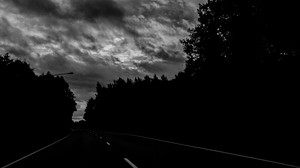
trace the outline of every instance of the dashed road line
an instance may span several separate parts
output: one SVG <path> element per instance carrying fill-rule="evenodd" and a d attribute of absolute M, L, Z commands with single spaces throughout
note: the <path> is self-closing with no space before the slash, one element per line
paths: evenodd
<path fill-rule="evenodd" d="M 136 165 L 131 162 L 128 158 L 124 158 L 124 159 L 128 164 L 134 168 L 138 168 Z"/>

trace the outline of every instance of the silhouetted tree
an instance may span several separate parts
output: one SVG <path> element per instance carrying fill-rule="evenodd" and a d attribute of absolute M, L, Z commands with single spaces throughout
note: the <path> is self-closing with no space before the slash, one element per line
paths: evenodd
<path fill-rule="evenodd" d="M 48 71 L 48 73 L 40 75 L 39 77 L 40 87 L 39 87 L 41 95 L 38 96 L 43 97 L 45 97 L 43 101 L 40 105 L 43 104 L 46 106 L 39 106 L 43 108 L 47 107 L 47 112 L 51 113 L 56 116 L 60 116 L 52 120 L 55 121 L 58 126 L 70 127 L 72 124 L 72 116 L 74 111 L 76 111 L 76 106 L 75 97 L 71 90 L 70 91 L 68 83 L 64 80 L 64 78 L 63 77 L 55 76 L 51 75 Z"/>
<path fill-rule="evenodd" d="M 201 113 L 202 117 L 219 127 L 218 129 L 227 130 L 227 134 L 233 137 L 235 136 L 236 126 L 244 130 L 244 136 L 250 139 L 256 136 L 261 137 L 261 141 L 256 144 L 258 147 L 267 141 L 273 139 L 276 133 L 276 142 L 283 141 L 283 137 L 287 135 L 296 139 L 292 132 L 297 127 L 289 123 L 295 123 L 294 118 L 297 114 L 292 109 L 299 109 L 299 108 L 292 97 L 299 93 L 299 82 L 295 80 L 299 73 L 299 46 L 296 39 L 300 34 L 298 30 L 299 26 L 295 23 L 296 18 L 299 14 L 299 10 L 295 9 L 295 2 L 283 2 L 248 0 L 243 1 L 235 0 L 211 0 L 204 4 L 200 4 L 198 11 L 199 17 L 197 26 L 189 30 L 190 36 L 186 39 L 182 40 L 186 54 L 188 55 L 184 72 L 179 73 L 176 77 L 176 82 L 182 84 L 187 90 L 195 95 L 201 104 L 196 107 Z M 209 112 L 209 116 L 203 116 L 203 112 Z M 280 122 L 280 131 L 275 121 Z M 297 142 L 292 145 L 299 149 Z M 268 136 L 263 133 L 267 128 Z M 185 96 L 193 100 L 189 95 Z M 210 131 L 214 131 L 211 127 Z"/>
<path fill-rule="evenodd" d="M 159 104 L 167 102 L 164 99 L 165 94 L 163 94 L 166 90 L 164 91 L 167 87 L 169 80 L 163 75 L 160 80 L 155 74 L 152 79 L 150 76 L 145 76 L 143 79 L 139 78 L 135 78 L 135 80 L 129 79 L 125 80 L 120 78 L 107 85 L 107 87 L 103 87 L 98 81 L 97 86 L 97 91 L 95 99 L 90 99 L 88 103 L 84 117 L 89 124 L 97 127 L 103 129 L 112 129 L 119 130 L 117 129 L 125 130 L 142 129 L 153 126 L 150 122 L 150 120 L 154 121 L 156 116 L 156 120 L 160 120 L 157 116 L 158 111 L 156 112 L 154 107 L 145 104 L 145 102 L 156 102 Z M 164 95 L 158 97 L 156 95 Z M 145 114 L 147 118 L 143 117 Z M 123 127 L 119 127 L 120 124 Z M 146 110 L 144 108 L 147 106 Z"/>
<path fill-rule="evenodd" d="M 236 69 L 233 71 L 253 71 L 262 66 L 266 67 L 268 63 L 274 64 L 279 63 L 288 58 L 293 56 L 299 48 L 295 47 L 296 43 L 291 34 L 299 35 L 294 27 L 299 27 L 292 21 L 296 13 L 289 11 L 294 8 L 293 3 L 278 3 L 266 1 L 262 2 L 253 0 L 240 1 L 236 0 L 210 0 L 208 3 L 200 4 L 198 11 L 199 17 L 197 26 L 189 30 L 190 35 L 187 39 L 181 40 L 184 46 L 184 50 L 188 55 L 185 72 L 192 76 L 196 73 L 200 73 L 200 69 L 210 68 L 210 71 L 222 71 L 225 64 L 230 64 L 231 68 Z M 283 22 L 278 22 L 276 15 Z M 282 18 L 289 20 L 290 22 L 285 22 Z M 283 30 L 279 34 L 279 29 Z M 284 6 L 280 7 L 281 4 Z"/>
<path fill-rule="evenodd" d="M 76 104 L 74 99 L 74 95 L 71 91 L 67 82 L 61 77 L 54 76 L 49 73 L 38 76 L 34 74 L 33 69 L 30 68 L 30 65 L 23 61 L 15 59 L 10 59 L 8 54 L 5 55 L 0 57 L 1 77 L 3 82 L 1 82 L 2 98 L 1 104 L 2 102 L 4 106 L 11 104 L 11 108 L 6 109 L 7 113 L 10 112 L 11 114 L 16 113 L 23 114 L 20 116 L 29 116 L 24 118 L 20 117 L 20 120 L 29 121 L 33 123 L 37 122 L 51 124 L 48 126 L 59 127 L 63 127 L 67 128 L 72 122 L 72 114 L 76 109 Z M 19 118 L 17 115 L 15 116 L 11 116 L 15 120 Z M 49 117 L 49 115 L 58 116 L 56 117 Z M 12 118 L 8 118 L 9 121 Z M 49 123 L 45 122 L 49 120 Z"/>
<path fill-rule="evenodd" d="M 74 99 L 74 95 L 71 91 L 67 82 L 61 77 L 54 76 L 49 73 L 40 75 L 36 75 L 30 65 L 24 61 L 17 59 L 13 59 L 7 54 L 0 56 L 0 95 L 1 117 L 0 127 L 2 135 L 6 138 L 1 138 L 1 155 L 5 153 L 5 157 L 0 160 L 4 162 L 8 161 L 12 161 L 22 156 L 55 140 L 57 136 L 61 136 L 66 133 L 73 123 L 72 119 L 72 115 L 76 108 L 76 103 Z"/>
<path fill-rule="evenodd" d="M 119 78 L 101 89 L 97 89 L 96 99 L 92 100 L 91 107 L 87 107 L 86 120 L 101 129 L 131 132 L 158 136 L 196 143 L 230 151 L 259 155 L 258 151 L 271 152 L 273 157 L 282 156 L 281 153 L 287 153 L 286 145 L 278 145 L 284 143 L 290 148 L 300 149 L 296 141 L 297 137 L 292 133 L 297 131 L 298 125 L 295 117 L 299 108 L 297 104 L 299 91 L 299 83 L 297 79 L 299 75 L 299 45 L 295 37 L 299 37 L 298 25 L 296 25 L 297 7 L 294 2 L 282 2 L 251 0 L 209 0 L 208 2 L 200 5 L 198 11 L 199 17 L 197 25 L 189 30 L 189 37 L 181 41 L 187 54 L 186 67 L 183 72 L 179 72 L 174 79 L 168 80 L 164 75 L 159 80 L 157 76 L 152 77 L 136 78 L 132 81 Z M 277 152 L 268 142 L 276 142 Z M 289 141 L 283 138 L 289 136 Z M 296 156 L 289 155 L 290 159 Z"/>

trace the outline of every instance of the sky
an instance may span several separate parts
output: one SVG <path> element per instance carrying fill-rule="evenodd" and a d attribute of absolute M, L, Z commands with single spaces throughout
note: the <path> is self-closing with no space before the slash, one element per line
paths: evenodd
<path fill-rule="evenodd" d="M 120 77 L 127 78 L 142 77 L 146 75 L 152 76 L 153 74 L 164 75 L 171 79 L 180 71 L 184 69 L 185 55 L 179 40 L 186 38 L 188 34 L 187 29 L 195 26 L 198 17 L 197 12 L 198 4 L 207 0 L 0 0 L 0 54 L 10 53 L 12 56 L 26 60 L 38 75 L 49 71 L 53 74 L 69 72 L 74 72 L 74 75 L 64 76 L 76 96 L 77 110 L 72 119 L 76 121 L 82 119 L 87 100 L 95 95 L 95 89 L 97 81 L 105 85 Z"/>

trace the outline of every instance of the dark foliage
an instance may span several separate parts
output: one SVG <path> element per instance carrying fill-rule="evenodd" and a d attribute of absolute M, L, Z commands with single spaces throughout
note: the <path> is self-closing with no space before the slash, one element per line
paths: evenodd
<path fill-rule="evenodd" d="M 152 126 L 151 122 L 158 121 L 154 119 L 158 119 L 157 115 L 160 115 L 162 117 L 169 112 L 165 109 L 161 109 L 166 113 L 156 113 L 156 107 L 168 102 L 167 98 L 170 96 L 171 88 L 170 90 L 168 79 L 163 75 L 160 80 L 156 75 L 152 78 L 146 75 L 144 79 L 138 78 L 133 79 L 135 80 L 127 79 L 126 81 L 120 78 L 112 83 L 105 87 L 101 86 L 100 83 L 97 83 L 97 94 L 95 99 L 91 98 L 88 102 L 84 119 L 94 126 L 100 128 L 111 130 L 134 130 L 138 131 L 142 128 L 141 125 L 143 125 L 143 127 Z M 158 93 L 160 93 L 158 98 L 157 96 Z M 122 127 L 118 126 L 122 125 Z"/>
<path fill-rule="evenodd" d="M 6 54 L 0 57 L 0 75 L 1 79 L 0 88 L 0 96 L 1 118 L 0 126 L 1 132 L 1 154 L 6 155 L 0 158 L 3 163 L 7 161 L 17 159 L 37 148 L 47 144 L 66 133 L 73 123 L 72 119 L 72 115 L 76 108 L 76 104 L 74 100 L 74 96 L 65 80 L 61 77 L 54 76 L 49 73 L 37 76 L 26 62 L 19 60 L 10 58 L 8 54 Z"/>
<path fill-rule="evenodd" d="M 299 26 L 296 21 L 298 11 L 294 2 L 282 2 L 251 0 L 211 0 L 204 4 L 200 4 L 198 11 L 199 17 L 199 24 L 189 30 L 190 34 L 187 39 L 182 40 L 187 57 L 185 71 L 177 74 L 174 80 L 160 79 L 147 76 L 143 79 L 138 78 L 133 81 L 129 79 L 125 80 L 120 78 L 106 87 L 97 84 L 97 94 L 95 99 L 90 99 L 84 117 L 89 125 L 100 129 L 130 132 L 155 136 L 224 150 L 292 163 L 300 164 L 297 159 L 300 150 L 299 139 L 296 133 L 300 125 L 297 118 L 299 109 L 298 103 L 299 85 L 299 47 L 297 40 L 299 36 Z"/>

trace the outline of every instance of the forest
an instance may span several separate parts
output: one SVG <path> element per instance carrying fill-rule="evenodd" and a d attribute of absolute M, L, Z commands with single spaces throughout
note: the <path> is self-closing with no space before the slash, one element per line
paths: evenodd
<path fill-rule="evenodd" d="M 258 156 L 271 156 L 296 161 L 296 157 L 290 153 L 299 153 L 299 139 L 297 135 L 299 124 L 298 118 L 299 72 L 299 25 L 296 20 L 297 8 L 293 2 L 284 2 L 245 0 L 209 0 L 206 4 L 199 4 L 198 15 L 198 24 L 193 28 L 189 29 L 189 36 L 181 41 L 187 56 L 185 69 L 177 74 L 174 79 L 168 79 L 164 76 L 145 76 L 144 78 L 126 79 L 119 78 L 106 86 L 97 83 L 95 98 L 91 98 L 88 102 L 84 117 L 85 121 L 80 122 L 83 126 L 104 131 L 118 131 L 161 138 L 198 145 Z"/>
<path fill-rule="evenodd" d="M 73 124 L 72 117 L 74 111 L 76 111 L 76 104 L 74 95 L 70 89 L 68 84 L 63 77 L 53 75 L 49 72 L 44 74 L 39 75 L 35 74 L 33 70 L 28 63 L 22 60 L 11 57 L 8 53 L 0 56 L 0 74 L 1 78 L 0 87 L 1 119 L 0 126 L 1 133 L 0 148 L 1 160 L 0 164 L 11 162 L 52 142 L 69 132 Z"/>

